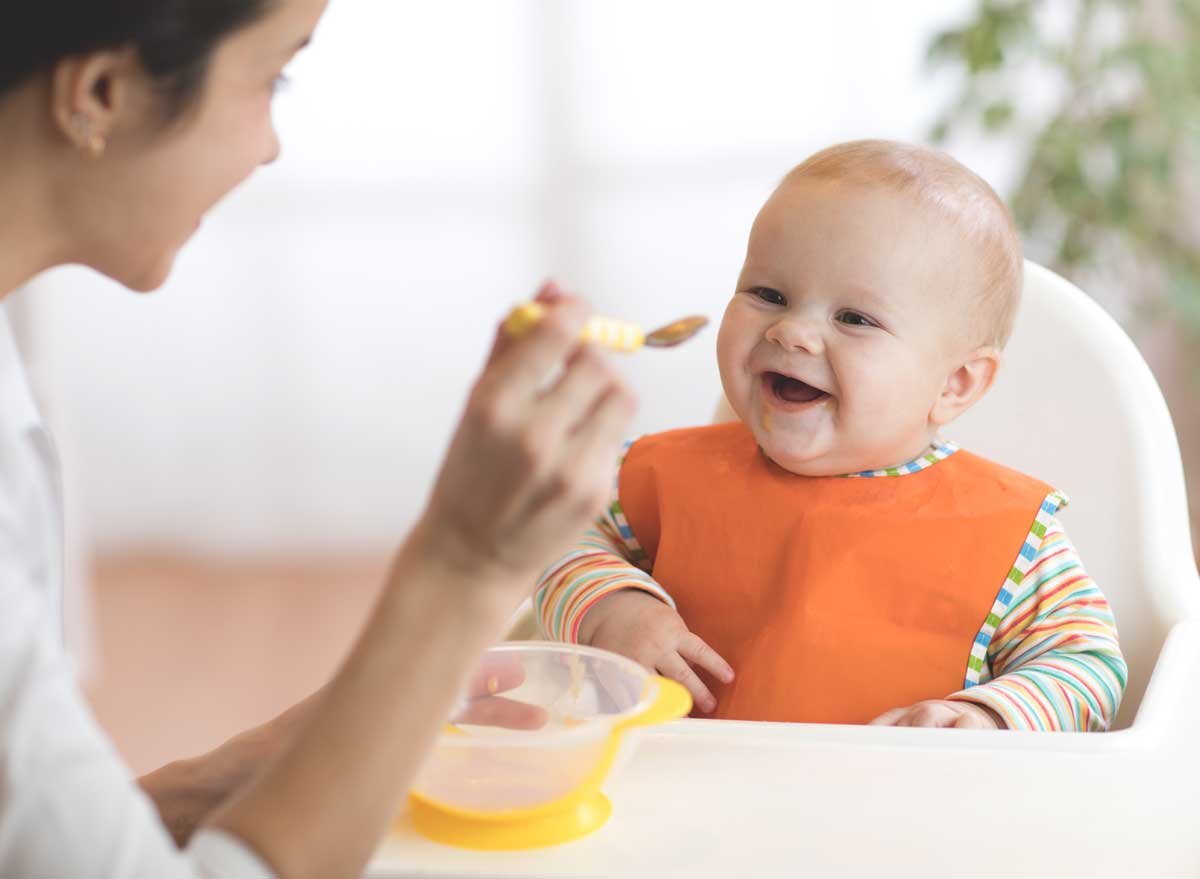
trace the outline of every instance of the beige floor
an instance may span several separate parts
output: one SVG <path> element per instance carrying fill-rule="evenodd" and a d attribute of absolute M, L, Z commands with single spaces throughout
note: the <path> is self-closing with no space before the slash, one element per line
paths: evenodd
<path fill-rule="evenodd" d="M 141 557 L 107 561 L 97 566 L 93 586 L 96 667 L 85 685 L 97 715 L 135 772 L 141 773 L 177 757 L 203 752 L 241 729 L 268 718 L 319 685 L 336 667 L 363 621 L 386 569 L 387 557 L 340 562 L 222 565 L 175 557 Z"/>

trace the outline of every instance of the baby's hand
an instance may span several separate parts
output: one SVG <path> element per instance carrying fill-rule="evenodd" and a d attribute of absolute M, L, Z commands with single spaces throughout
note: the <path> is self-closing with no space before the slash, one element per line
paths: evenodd
<path fill-rule="evenodd" d="M 612 651 L 633 659 L 649 670 L 673 679 L 687 688 L 701 711 L 709 713 L 717 707 L 714 696 L 693 670 L 692 666 L 705 670 L 723 683 L 733 681 L 734 673 L 729 664 L 701 639 L 690 631 L 674 609 L 648 593 L 634 589 L 624 589 L 603 597 L 581 620 L 579 636 L 580 643 Z"/>
<path fill-rule="evenodd" d="M 963 728 L 978 729 L 1001 729 L 1005 728 L 998 715 L 983 706 L 968 702 L 948 700 L 928 700 L 909 706 L 890 710 L 871 721 L 871 725 L 881 725 L 907 727 Z"/>

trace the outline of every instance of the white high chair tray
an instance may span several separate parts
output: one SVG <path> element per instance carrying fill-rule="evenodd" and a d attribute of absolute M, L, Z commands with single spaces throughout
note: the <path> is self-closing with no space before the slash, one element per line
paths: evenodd
<path fill-rule="evenodd" d="M 1134 725 L 1108 735 L 926 730 L 685 720 L 640 735 L 633 756 L 605 788 L 614 806 L 610 823 L 589 837 L 553 848 L 523 852 L 478 853 L 434 844 L 403 825 L 379 848 L 368 877 L 706 877 L 807 875 L 817 877 L 927 877 L 931 875 L 1062 877 L 1200 877 L 1200 760 L 1196 760 L 1200 710 L 1196 699 L 1178 700 L 1170 694 L 1193 691 L 1200 680 L 1200 622 L 1183 622 L 1170 634 Z"/>

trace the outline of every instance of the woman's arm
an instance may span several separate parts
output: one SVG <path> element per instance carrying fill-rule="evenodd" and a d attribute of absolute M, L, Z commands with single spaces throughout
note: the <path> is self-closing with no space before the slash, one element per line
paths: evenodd
<path fill-rule="evenodd" d="M 244 840 L 283 877 L 358 876 L 398 806 L 480 652 L 500 636 L 511 611 L 532 588 L 538 571 L 570 542 L 604 503 L 611 477 L 611 465 L 634 408 L 631 397 L 598 354 L 577 344 L 585 309 L 546 289 L 540 299 L 552 306 L 542 323 L 516 341 L 500 337 L 472 394 L 423 519 L 400 550 L 384 590 L 358 642 L 319 703 L 300 724 L 290 745 L 212 818 L 212 825 Z"/>
<path fill-rule="evenodd" d="M 139 784 L 153 802 L 163 822 L 178 846 L 185 846 L 198 826 L 235 792 L 243 787 L 290 742 L 296 728 L 324 692 L 322 688 L 266 723 L 239 734 L 212 751 L 196 757 L 175 761 L 139 778 Z"/>

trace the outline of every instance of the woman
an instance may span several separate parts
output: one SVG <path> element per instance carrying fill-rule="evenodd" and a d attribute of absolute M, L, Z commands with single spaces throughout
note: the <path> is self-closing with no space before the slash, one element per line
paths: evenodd
<path fill-rule="evenodd" d="M 55 471 L 6 327 L 0 336 L 0 876 L 73 876 L 351 876 L 360 874 L 481 649 L 496 638 L 544 563 L 585 525 L 606 494 L 610 466 L 631 415 L 632 397 L 596 355 L 576 343 L 585 308 L 549 285 L 538 296 L 549 308 L 547 320 L 517 341 L 500 336 L 468 401 L 426 510 L 400 547 L 380 598 L 352 653 L 332 681 L 304 703 L 201 758 L 174 763 L 135 784 L 90 716 L 64 657 L 56 621 L 60 548 Z M 176 253 L 217 200 L 280 151 L 271 120 L 271 97 L 284 65 L 309 39 L 327 0 L 51 0 L 20 4 L 0 33 L 0 296 L 55 264 L 84 263 L 135 290 L 151 291 L 165 280 Z"/>

